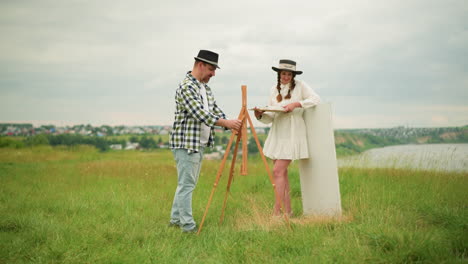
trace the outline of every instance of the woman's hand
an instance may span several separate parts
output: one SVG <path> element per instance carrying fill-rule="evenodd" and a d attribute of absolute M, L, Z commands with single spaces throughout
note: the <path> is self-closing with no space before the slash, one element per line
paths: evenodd
<path fill-rule="evenodd" d="M 262 115 L 264 112 L 265 111 L 261 111 L 256 108 L 254 108 L 254 112 L 255 116 L 257 119 L 261 119 Z"/>
<path fill-rule="evenodd" d="M 299 102 L 295 102 L 284 106 L 282 107 L 284 108 L 286 112 L 292 112 L 295 108 L 302 107 L 302 106 Z"/>

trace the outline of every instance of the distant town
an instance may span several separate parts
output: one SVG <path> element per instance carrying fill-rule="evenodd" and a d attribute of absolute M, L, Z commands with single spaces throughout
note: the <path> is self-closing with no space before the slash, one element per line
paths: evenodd
<path fill-rule="evenodd" d="M 169 135 L 172 126 L 161 126 L 157 125 L 151 126 L 111 126 L 105 125 L 99 126 L 85 125 L 65 126 L 63 127 L 51 125 L 44 125 L 36 127 L 30 124 L 0 123 L 0 135 L 7 136 L 32 136 L 42 134 L 60 135 L 63 134 L 76 134 L 86 136 L 97 136 L 99 137 L 104 136 L 127 135 Z M 264 134 L 268 128 L 261 127 L 255 128 L 255 129 L 258 134 Z M 217 128 L 216 132 L 221 133 L 225 131 L 223 128 Z"/>
<path fill-rule="evenodd" d="M 66 145 L 70 146 L 77 145 L 93 145 L 100 150 L 105 151 L 109 149 L 116 150 L 169 149 L 169 134 L 171 130 L 171 126 L 110 126 L 106 125 L 98 126 L 86 125 L 64 126 L 44 125 L 37 127 L 30 124 L 0 123 L 0 148 L 4 147 L 21 148 L 26 146 L 45 145 Z M 224 152 L 225 145 L 228 140 L 230 131 L 219 127 L 215 128 L 216 135 L 214 141 L 215 147 L 206 151 L 206 158 L 211 159 L 219 159 Z M 254 128 L 258 135 L 263 135 L 268 132 L 269 128 L 263 127 Z M 256 153 L 255 143 L 249 145 L 249 152 Z M 12 139 L 16 137 L 20 139 Z"/>
<path fill-rule="evenodd" d="M 5 136 L 31 136 L 43 134 L 57 135 L 66 134 L 76 134 L 84 136 L 99 136 L 97 137 L 124 135 L 168 135 L 171 130 L 171 126 L 162 126 L 158 125 L 150 126 L 112 126 L 104 125 L 100 126 L 84 125 L 65 126 L 43 125 L 35 127 L 31 124 L 4 123 L 0 123 L 0 135 Z M 336 132 L 346 132 L 356 134 L 366 134 L 381 137 L 388 137 L 402 139 L 417 137 L 425 137 L 436 134 L 441 134 L 445 137 L 450 137 L 457 133 L 462 132 L 466 133 L 468 126 L 458 127 L 436 127 L 422 128 L 399 126 L 394 128 L 352 129 L 335 129 Z M 268 133 L 270 127 L 255 127 L 255 131 L 259 134 L 263 134 Z M 214 132 L 221 133 L 227 132 L 221 128 L 216 128 Z"/>
<path fill-rule="evenodd" d="M 0 148 L 15 148 L 30 147 L 38 145 L 48 145 L 55 146 L 64 145 L 68 146 L 83 145 L 92 145 L 101 151 L 114 150 L 138 150 L 165 149 L 169 148 L 169 134 L 172 126 L 110 126 L 106 125 L 98 126 L 86 125 L 64 126 L 43 125 L 38 127 L 28 124 L 0 123 Z M 335 129 L 334 134 L 337 156 L 351 155 L 363 152 L 369 149 L 393 145 L 414 144 L 463 143 L 468 143 L 468 126 L 458 127 L 419 128 L 399 126 L 393 128 L 371 129 Z M 220 159 L 224 153 L 224 149 L 229 140 L 230 131 L 219 128 L 215 128 L 216 135 L 214 139 L 214 148 L 206 149 L 205 159 Z M 261 145 L 269 131 L 270 127 L 255 127 Z M 249 153 L 254 154 L 258 152 L 254 138 L 250 136 L 247 144 Z"/>

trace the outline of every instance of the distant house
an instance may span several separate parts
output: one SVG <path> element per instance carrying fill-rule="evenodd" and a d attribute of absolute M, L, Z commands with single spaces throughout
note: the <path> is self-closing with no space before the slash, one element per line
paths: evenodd
<path fill-rule="evenodd" d="M 218 145 L 214 147 L 217 152 L 222 152 L 220 151 L 224 150 L 224 146 Z"/>
<path fill-rule="evenodd" d="M 224 133 L 225 130 L 220 128 L 215 128 L 214 131 L 216 133 Z"/>
<path fill-rule="evenodd" d="M 162 142 L 159 144 L 158 143 L 158 147 L 161 148 L 166 149 L 164 148 L 169 148 L 168 144 L 166 144 Z"/>
<path fill-rule="evenodd" d="M 130 132 L 132 134 L 144 134 L 144 132 L 141 128 L 137 127 L 135 127 L 131 129 Z"/>
<path fill-rule="evenodd" d="M 217 160 L 221 159 L 222 156 L 221 153 L 217 152 L 213 152 L 213 153 L 204 154 L 203 157 L 204 159 L 209 160 Z"/>
<path fill-rule="evenodd" d="M 83 128 L 79 130 L 78 133 L 79 134 L 85 136 L 85 135 L 89 135 L 93 132 L 87 130 Z"/>
<path fill-rule="evenodd" d="M 256 133 L 259 134 L 265 134 L 265 128 L 259 127 L 260 128 L 255 128 Z"/>
<path fill-rule="evenodd" d="M 114 144 L 110 145 L 110 148 L 114 150 L 122 150 L 122 144 Z"/>
<path fill-rule="evenodd" d="M 127 142 L 125 149 L 126 150 L 130 150 L 139 149 L 140 146 L 139 143 L 137 143 Z"/>

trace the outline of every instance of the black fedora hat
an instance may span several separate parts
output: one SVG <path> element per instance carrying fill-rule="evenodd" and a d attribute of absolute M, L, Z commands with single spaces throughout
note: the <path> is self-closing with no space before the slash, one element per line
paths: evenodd
<path fill-rule="evenodd" d="M 196 58 L 194 59 L 197 60 L 202 61 L 217 67 L 217 68 L 221 68 L 218 65 L 218 59 L 219 55 L 217 53 L 207 50 L 200 50 Z"/>
<path fill-rule="evenodd" d="M 272 67 L 273 70 L 277 72 L 284 71 L 289 71 L 294 73 L 298 75 L 302 74 L 302 71 L 297 71 L 296 68 L 296 62 L 291 60 L 283 59 L 279 61 L 279 66 L 278 68 L 274 67 Z"/>

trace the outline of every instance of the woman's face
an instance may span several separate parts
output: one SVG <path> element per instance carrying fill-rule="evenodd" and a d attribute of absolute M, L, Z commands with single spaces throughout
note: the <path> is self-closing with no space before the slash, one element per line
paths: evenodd
<path fill-rule="evenodd" d="M 280 74 L 280 80 L 281 84 L 286 84 L 290 83 L 293 76 L 292 72 L 286 71 L 281 71 Z"/>

